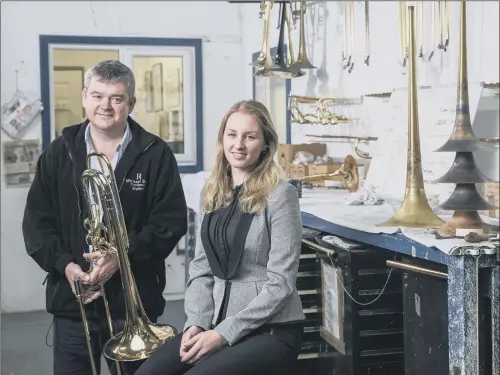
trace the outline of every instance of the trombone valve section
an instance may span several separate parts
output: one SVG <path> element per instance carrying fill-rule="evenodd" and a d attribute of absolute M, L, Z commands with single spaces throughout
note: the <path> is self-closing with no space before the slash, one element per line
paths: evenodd
<path fill-rule="evenodd" d="M 290 95 L 288 105 L 291 115 L 291 122 L 303 124 L 311 124 L 334 125 L 344 123 L 350 123 L 357 119 L 340 114 L 338 108 L 342 105 L 346 105 L 355 104 L 350 99 L 334 98 L 319 98 L 303 96 Z"/>

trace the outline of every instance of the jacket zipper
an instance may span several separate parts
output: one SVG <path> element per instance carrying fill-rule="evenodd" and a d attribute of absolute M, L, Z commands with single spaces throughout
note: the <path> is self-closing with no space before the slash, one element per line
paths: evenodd
<path fill-rule="evenodd" d="M 82 239 L 82 232 L 81 230 L 82 224 L 81 220 L 82 212 L 80 204 L 80 193 L 76 182 L 76 178 L 73 172 L 73 185 L 74 185 L 77 196 L 78 210 L 78 216 L 79 230 L 78 232 L 80 236 L 81 241 Z M 73 169 L 75 167 L 73 157 L 70 151 L 68 146 L 67 141 L 65 141 L 65 145 L 68 152 L 69 157 L 73 165 Z M 85 240 L 84 242 L 83 240 L 84 246 L 88 246 L 88 245 Z"/>

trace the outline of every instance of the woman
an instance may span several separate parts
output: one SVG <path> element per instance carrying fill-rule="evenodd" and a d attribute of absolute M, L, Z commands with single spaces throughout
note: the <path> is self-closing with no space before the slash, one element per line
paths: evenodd
<path fill-rule="evenodd" d="M 203 205 L 194 259 L 190 263 L 190 276 L 185 295 L 185 310 L 187 318 L 183 333 L 161 347 L 141 367 L 135 375 L 203 375 L 289 374 L 298 356 L 302 340 L 302 322 L 304 318 L 300 299 L 296 287 L 296 279 L 300 255 L 302 226 L 297 191 L 291 184 L 279 180 L 280 169 L 273 159 L 279 141 L 268 111 L 259 101 L 240 101 L 231 107 L 223 119 L 218 136 L 218 145 L 213 171 L 203 190 Z"/>

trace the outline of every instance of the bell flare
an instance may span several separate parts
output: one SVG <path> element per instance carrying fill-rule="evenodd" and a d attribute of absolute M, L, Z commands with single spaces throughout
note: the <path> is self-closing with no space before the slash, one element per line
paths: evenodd
<path fill-rule="evenodd" d="M 439 208 L 443 210 L 454 211 L 458 210 L 463 211 L 473 211 L 494 209 L 495 207 L 479 193 L 474 183 L 468 184 L 457 184 L 454 191 L 448 199 L 439 205 Z"/>
<path fill-rule="evenodd" d="M 473 154 L 469 152 L 457 152 L 453 163 L 449 170 L 441 177 L 433 181 L 435 183 L 473 183 L 494 182 L 490 178 L 486 177 L 476 165 Z"/>
<path fill-rule="evenodd" d="M 494 146 L 482 141 L 478 139 L 456 139 L 450 138 L 444 145 L 434 151 L 435 152 L 478 152 L 482 151 L 484 152 L 496 150 Z"/>
<path fill-rule="evenodd" d="M 424 195 L 417 199 L 405 199 L 400 207 L 396 212 L 392 218 L 382 223 L 376 225 L 376 227 L 397 227 L 420 228 L 438 228 L 446 222 L 437 216 L 429 205 Z"/>
<path fill-rule="evenodd" d="M 104 347 L 103 353 L 109 359 L 116 361 L 135 361 L 149 358 L 156 350 L 166 342 L 174 338 L 178 333 L 175 327 L 165 324 L 154 324 L 149 322 L 145 319 L 139 319 L 130 325 L 126 326 L 124 330 L 110 338 Z"/>
<path fill-rule="evenodd" d="M 314 69 L 316 68 L 310 61 L 306 59 L 307 60 L 300 60 L 294 63 L 294 67 L 298 69 Z"/>

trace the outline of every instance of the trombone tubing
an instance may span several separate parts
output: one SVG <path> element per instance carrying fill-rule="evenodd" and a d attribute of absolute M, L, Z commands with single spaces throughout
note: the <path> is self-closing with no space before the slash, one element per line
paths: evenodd
<path fill-rule="evenodd" d="M 395 268 L 411 271 L 427 275 L 444 279 L 448 279 L 448 274 L 443 272 L 438 271 L 431 269 L 421 267 L 408 264 L 389 260 L 387 260 L 386 263 L 389 266 Z"/>
<path fill-rule="evenodd" d="M 307 134 L 304 136 L 311 137 L 319 138 L 334 139 L 352 139 L 366 141 L 374 141 L 378 140 L 378 137 L 364 136 L 356 136 L 336 135 L 317 135 Z"/>

